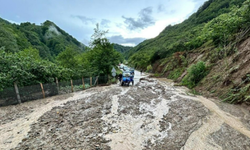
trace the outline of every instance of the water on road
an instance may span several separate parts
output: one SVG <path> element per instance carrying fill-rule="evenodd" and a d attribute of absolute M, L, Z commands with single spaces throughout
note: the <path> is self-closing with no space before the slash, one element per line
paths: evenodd
<path fill-rule="evenodd" d="M 2 107 L 0 113 L 3 114 L 0 123 L 0 130 L 2 135 L 0 141 L 0 149 L 52 149 L 98 149 L 131 150 L 148 149 L 173 150 L 178 149 L 187 150 L 219 149 L 246 150 L 250 149 L 250 133 L 247 120 L 250 116 L 246 109 L 243 115 L 235 115 L 225 111 L 228 106 L 220 105 L 214 100 L 207 99 L 203 97 L 191 95 L 185 87 L 175 87 L 172 81 L 165 79 L 155 79 L 147 78 L 146 74 L 135 71 L 134 82 L 135 80 L 135 86 L 123 87 L 118 83 L 107 87 L 97 87 L 68 95 L 63 95 L 22 104 L 14 106 Z M 230 107 L 230 110 L 241 113 L 243 110 Z"/>

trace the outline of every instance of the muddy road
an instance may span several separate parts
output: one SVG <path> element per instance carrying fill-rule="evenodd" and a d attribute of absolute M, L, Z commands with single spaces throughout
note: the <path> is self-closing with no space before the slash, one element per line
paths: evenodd
<path fill-rule="evenodd" d="M 0 140 L 0 149 L 73 149 L 96 150 L 138 150 L 142 149 L 171 150 L 250 150 L 250 115 L 249 110 L 243 108 L 221 103 L 198 96 L 190 95 L 185 87 L 175 87 L 171 81 L 164 79 L 156 79 L 146 78 L 139 83 L 140 73 L 136 72 L 136 85 L 128 87 L 122 87 L 118 84 L 106 87 L 97 87 L 80 92 L 35 101 L 19 105 L 0 108 L 1 119 L 0 124 L 1 139 Z"/>

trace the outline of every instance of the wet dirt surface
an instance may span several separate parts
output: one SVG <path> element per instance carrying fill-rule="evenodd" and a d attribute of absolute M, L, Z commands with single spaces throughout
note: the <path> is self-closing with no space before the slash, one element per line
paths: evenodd
<path fill-rule="evenodd" d="M 162 79 L 153 79 L 147 78 L 139 82 L 139 77 L 135 77 L 138 79 L 136 86 L 122 87 L 118 84 L 112 85 L 108 87 L 98 87 L 75 93 L 69 95 L 59 96 L 27 103 L 20 105 L 0 108 L 0 113 L 11 114 L 10 116 L 2 115 L 0 122 L 0 129 L 3 138 L 0 141 L 0 149 L 64 149 L 105 150 L 113 149 L 126 150 L 152 149 L 173 150 L 188 150 L 219 149 L 246 150 L 250 149 L 250 132 L 248 128 L 247 114 L 239 116 L 233 116 L 236 114 L 222 110 L 227 108 L 236 109 L 231 112 L 237 112 L 237 108 L 229 106 L 218 107 L 214 102 L 199 96 L 191 96 L 184 87 L 175 87 L 170 80 Z"/>
<path fill-rule="evenodd" d="M 52 98 L 47 98 L 42 100 L 38 100 L 29 102 L 23 103 L 20 105 L 13 105 L 5 107 L 1 107 L 0 110 L 0 119 L 1 117 L 0 125 L 2 125 L 10 122 L 16 120 L 14 119 L 23 118 L 25 117 L 41 106 L 45 105 L 52 101 L 54 100 L 52 99 L 64 99 L 68 98 L 72 96 L 72 94 L 64 94 L 66 95 L 62 95 L 56 96 Z"/>

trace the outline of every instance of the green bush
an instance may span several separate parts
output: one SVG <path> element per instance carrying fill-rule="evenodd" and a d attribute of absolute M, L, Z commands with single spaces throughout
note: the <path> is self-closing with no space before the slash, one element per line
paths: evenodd
<path fill-rule="evenodd" d="M 91 88 L 90 87 L 90 85 L 85 83 L 85 89 Z"/>
<path fill-rule="evenodd" d="M 83 85 L 74 85 L 73 89 L 74 87 L 74 91 L 84 90 L 83 89 Z"/>
<path fill-rule="evenodd" d="M 184 77 L 182 81 L 182 85 L 185 85 L 189 87 L 190 88 L 191 88 L 195 87 L 198 83 L 200 81 L 206 76 L 208 72 L 206 67 L 205 62 L 201 61 L 200 61 L 196 64 L 194 64 L 189 67 L 187 71 L 188 72 L 186 76 Z"/>
<path fill-rule="evenodd" d="M 170 75 L 169 73 L 168 78 L 175 80 L 176 80 L 180 77 L 183 72 L 183 68 L 178 68 L 170 72 Z"/>
<path fill-rule="evenodd" d="M 151 65 L 148 65 L 147 67 L 147 71 L 145 72 L 152 72 L 153 69 Z"/>

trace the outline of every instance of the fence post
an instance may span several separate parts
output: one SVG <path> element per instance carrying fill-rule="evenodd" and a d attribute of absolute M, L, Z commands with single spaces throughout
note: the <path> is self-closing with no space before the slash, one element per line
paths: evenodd
<path fill-rule="evenodd" d="M 90 87 L 92 87 L 92 77 L 90 77 Z"/>
<path fill-rule="evenodd" d="M 84 77 L 82 77 L 83 90 L 85 90 L 85 88 Z"/>
<path fill-rule="evenodd" d="M 73 82 L 71 78 L 71 86 L 72 94 L 74 92 L 73 87 Z"/>
<path fill-rule="evenodd" d="M 17 96 L 18 103 L 21 104 L 21 100 L 18 88 L 16 82 L 14 82 L 15 91 Z"/>
<path fill-rule="evenodd" d="M 99 77 L 98 75 L 97 86 L 99 83 Z"/>
<path fill-rule="evenodd" d="M 59 87 L 58 78 L 56 76 L 56 83 L 58 92 L 59 94 Z"/>
<path fill-rule="evenodd" d="M 43 98 L 45 98 L 45 94 L 44 90 L 43 85 L 41 82 L 40 85 L 42 90 Z"/>
<path fill-rule="evenodd" d="M 97 75 L 96 80 L 94 84 L 94 85 L 98 85 L 98 81 L 99 75 L 98 77 Z"/>

